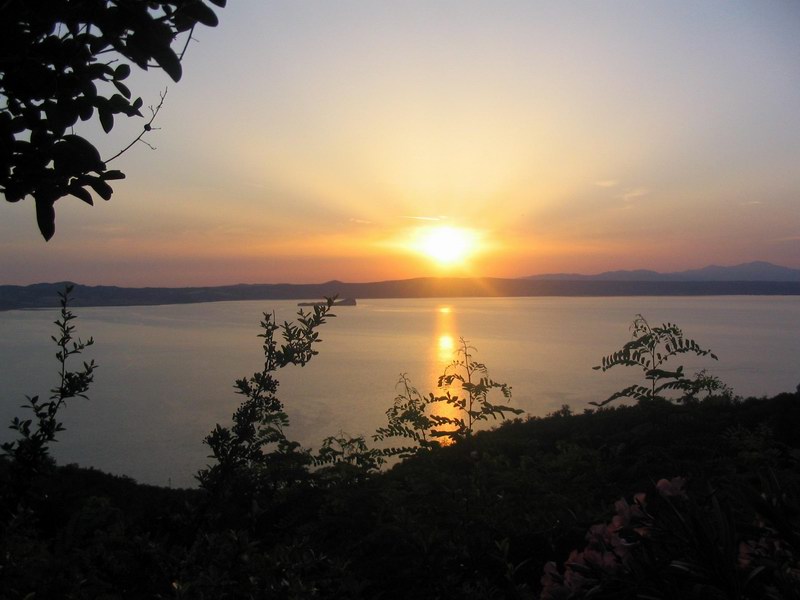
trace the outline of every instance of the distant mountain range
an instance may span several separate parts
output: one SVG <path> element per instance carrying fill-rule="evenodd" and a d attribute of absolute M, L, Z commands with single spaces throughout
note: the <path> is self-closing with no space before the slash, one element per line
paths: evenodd
<path fill-rule="evenodd" d="M 423 278 L 361 283 L 334 281 L 318 284 L 244 284 L 228 286 L 171 288 L 127 288 L 112 286 L 89 286 L 74 284 L 72 306 L 112 306 L 178 304 L 225 301 L 254 300 L 314 300 L 336 295 L 340 298 L 445 298 L 468 297 L 575 296 L 676 296 L 721 295 L 800 295 L 800 271 L 761 262 L 729 267 L 712 266 L 697 270 L 663 274 L 652 271 L 620 271 L 591 275 L 554 274 L 512 279 L 488 278 Z M 58 307 L 58 292 L 64 289 L 65 282 L 22 286 L 0 285 L 0 310 L 39 308 Z"/>
<path fill-rule="evenodd" d="M 721 266 L 713 265 L 702 268 L 677 272 L 661 273 L 650 270 L 628 270 L 610 271 L 592 275 L 560 273 L 556 274 L 533 275 L 525 278 L 532 280 L 563 281 L 596 281 L 639 282 L 648 281 L 671 282 L 746 282 L 800 282 L 800 269 L 789 268 L 762 261 L 756 261 L 732 266 Z"/>

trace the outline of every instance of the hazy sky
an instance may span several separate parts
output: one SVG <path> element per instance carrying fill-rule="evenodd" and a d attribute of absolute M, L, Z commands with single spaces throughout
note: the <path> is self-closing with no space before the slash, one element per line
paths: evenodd
<path fill-rule="evenodd" d="M 71 197 L 58 201 L 56 238 L 45 244 L 36 230 L 32 200 L 0 207 L 0 283 L 72 280 L 88 284 L 145 285 L 210 285 L 253 282 L 369 281 L 441 274 L 513 277 L 546 272 L 596 272 L 615 269 L 649 268 L 666 271 L 763 259 L 800 269 L 800 1 L 582 1 L 240 0 L 219 11 L 221 26 L 198 31 L 184 63 L 184 80 L 174 85 L 158 72 L 138 75 L 131 86 L 149 105 L 158 102 L 158 89 L 170 88 L 150 149 L 142 145 L 111 164 L 127 173 L 110 202 L 98 201 L 94 209 Z M 438 226 L 468 233 L 471 255 L 444 266 L 418 252 L 420 229 Z M 96 136 L 105 156 L 124 145 L 142 125 L 139 121 Z"/>

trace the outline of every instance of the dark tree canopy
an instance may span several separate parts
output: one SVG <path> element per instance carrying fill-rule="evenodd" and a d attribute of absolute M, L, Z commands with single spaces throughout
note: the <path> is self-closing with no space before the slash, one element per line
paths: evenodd
<path fill-rule="evenodd" d="M 142 99 L 134 96 L 124 82 L 131 72 L 131 64 L 142 69 L 161 68 L 176 82 L 182 77 L 181 58 L 195 25 L 217 26 L 217 16 L 207 4 L 225 7 L 225 0 L 71 0 L 0 0 L 0 190 L 8 202 L 17 202 L 29 196 L 35 200 L 38 227 L 45 239 L 50 239 L 55 231 L 54 202 L 70 194 L 91 205 L 95 194 L 107 201 L 114 192 L 108 182 L 124 178 L 123 172 L 109 169 L 93 144 L 73 131 L 76 122 L 97 118 L 106 133 L 110 132 L 117 116 L 141 118 Z"/>

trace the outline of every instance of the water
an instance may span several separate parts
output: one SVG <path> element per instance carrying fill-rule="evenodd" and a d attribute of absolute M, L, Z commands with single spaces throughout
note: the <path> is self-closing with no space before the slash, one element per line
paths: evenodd
<path fill-rule="evenodd" d="M 633 297 L 629 298 L 515 298 L 362 300 L 357 307 L 341 307 L 321 331 L 320 355 L 304 368 L 290 367 L 280 372 L 280 395 L 292 420 L 289 436 L 308 447 L 318 447 L 323 437 L 341 432 L 370 434 L 385 422 L 385 412 L 395 398 L 397 377 L 405 371 L 421 392 L 434 391 L 437 376 L 451 360 L 460 336 L 467 338 L 494 379 L 512 384 L 514 405 L 533 415 L 543 415 L 569 403 L 576 411 L 639 379 L 636 371 L 619 367 L 606 373 L 591 370 L 603 356 L 621 347 L 629 338 L 628 324 L 640 312 L 652 323 L 675 322 L 691 337 L 720 356 L 718 362 L 686 356 L 681 362 L 691 371 L 706 367 L 742 395 L 770 395 L 795 389 L 800 380 L 800 300 L 796 297 L 712 297 L 678 298 Z M 233 381 L 261 369 L 263 362 L 258 324 L 264 310 L 275 310 L 279 321 L 291 318 L 297 309 L 295 302 L 267 301 L 143 307 L 83 308 L 76 310 L 78 333 L 97 341 L 84 358 L 94 358 L 99 364 L 89 401 L 74 399 L 63 413 L 65 428 L 53 450 L 60 463 L 74 462 L 159 485 L 191 486 L 194 473 L 208 461 L 203 439 L 216 423 L 227 424 L 240 399 L 233 391 Z M 58 379 L 52 341 L 56 311 L 11 311 L 0 314 L 0 378 L 3 382 L 0 424 L 24 413 L 18 408 L 26 394 L 46 396 Z M 0 440 L 10 439 L 12 432 L 2 428 Z"/>

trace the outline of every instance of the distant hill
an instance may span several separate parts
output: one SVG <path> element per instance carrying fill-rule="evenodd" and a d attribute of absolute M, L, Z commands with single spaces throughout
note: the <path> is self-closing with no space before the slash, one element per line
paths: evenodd
<path fill-rule="evenodd" d="M 424 278 L 362 283 L 350 283 L 335 281 L 318 284 L 244 284 L 229 286 L 181 288 L 127 288 L 111 286 L 88 286 L 75 284 L 72 306 L 121 306 L 198 303 L 205 302 L 252 300 L 316 300 L 336 295 L 340 298 L 436 298 L 481 297 L 568 296 L 690 296 L 713 295 L 800 295 L 800 281 L 734 281 L 650 280 L 591 279 L 549 279 L 539 278 L 500 279 L 496 278 Z M 0 310 L 58 307 L 58 293 L 66 286 L 63 282 L 18 286 L 0 285 Z"/>
<path fill-rule="evenodd" d="M 660 282 L 800 282 L 800 269 L 789 268 L 762 261 L 756 261 L 732 266 L 721 266 L 713 265 L 702 268 L 677 272 L 661 273 L 650 270 L 624 270 L 604 272 L 599 274 L 591 275 L 562 273 L 554 274 L 533 275 L 525 278 L 531 280 L 554 281 L 594 281 L 641 282 L 645 281 Z"/>

